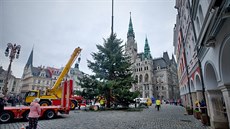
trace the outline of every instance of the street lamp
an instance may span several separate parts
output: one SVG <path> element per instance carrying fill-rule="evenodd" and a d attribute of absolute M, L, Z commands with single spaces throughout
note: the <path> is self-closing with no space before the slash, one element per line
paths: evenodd
<path fill-rule="evenodd" d="M 8 90 L 8 89 L 7 87 L 9 74 L 11 70 L 11 64 L 13 60 L 14 58 L 15 60 L 15 53 L 16 55 L 16 59 L 20 58 L 19 57 L 20 50 L 21 46 L 19 45 L 14 44 L 14 45 L 10 43 L 9 44 L 8 42 L 7 47 L 5 51 L 5 56 L 8 57 L 9 55 L 10 62 L 7 73 L 4 86 L 2 90 L 3 94 L 6 95 Z"/>

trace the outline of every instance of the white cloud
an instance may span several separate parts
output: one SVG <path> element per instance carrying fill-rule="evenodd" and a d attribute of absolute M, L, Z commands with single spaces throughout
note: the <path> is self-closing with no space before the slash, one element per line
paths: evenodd
<path fill-rule="evenodd" d="M 46 1 L 34 0 L 0 0 L 0 65 L 2 65 L 4 69 L 7 69 L 10 60 L 3 55 L 8 42 L 19 44 L 22 46 L 19 59 L 15 59 L 13 62 L 12 67 L 13 74 L 17 77 L 21 77 L 23 69 L 26 63 L 33 46 L 34 46 L 34 53 L 33 66 L 52 66 L 59 67 L 64 66 L 75 48 L 79 46 L 83 49 L 81 53 L 81 57 L 80 70 L 87 73 L 91 72 L 87 66 L 86 59 L 92 59 L 90 54 L 97 51 L 96 44 L 103 44 L 103 38 L 107 38 L 111 31 L 111 1 L 107 0 L 65 0 L 50 0 Z M 173 51 L 173 28 L 175 21 L 176 13 L 176 9 L 174 9 L 174 1 L 170 0 L 114 0 L 114 32 L 116 32 L 119 38 L 126 42 L 129 20 L 129 12 L 132 12 L 132 20 L 137 43 L 138 43 L 138 52 L 142 52 L 144 49 L 145 37 L 147 35 L 153 58 L 162 56 L 163 51 L 168 51 L 170 58 Z"/>

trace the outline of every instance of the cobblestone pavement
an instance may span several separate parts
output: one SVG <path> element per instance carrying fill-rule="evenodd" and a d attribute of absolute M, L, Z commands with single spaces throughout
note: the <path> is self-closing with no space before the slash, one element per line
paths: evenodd
<path fill-rule="evenodd" d="M 152 106 L 141 111 L 96 111 L 98 112 L 90 111 L 78 111 L 80 110 L 71 111 L 69 115 L 63 115 L 55 119 L 49 120 L 39 120 L 38 129 L 211 129 L 211 126 L 203 126 L 201 122 L 193 117 L 193 115 L 185 115 L 185 110 L 183 107 L 171 105 L 163 105 L 159 112 Z M 23 124 L 27 125 L 29 123 L 16 120 L 18 121 L 10 123 L 0 125 L 0 129 L 19 129 Z"/>

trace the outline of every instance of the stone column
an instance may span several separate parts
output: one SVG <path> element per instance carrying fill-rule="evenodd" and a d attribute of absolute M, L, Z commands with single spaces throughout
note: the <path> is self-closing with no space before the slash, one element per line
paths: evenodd
<path fill-rule="evenodd" d="M 142 98 L 145 98 L 145 88 L 143 84 L 142 87 Z"/>
<path fill-rule="evenodd" d="M 185 108 L 186 105 L 185 100 L 185 94 L 183 95 L 181 95 L 182 103 L 182 104 Z"/>
<path fill-rule="evenodd" d="M 153 91 L 153 85 L 149 85 L 149 95 L 151 99 L 153 96 L 152 89 Z"/>
<path fill-rule="evenodd" d="M 191 93 L 192 97 L 193 105 L 193 109 L 195 109 L 195 103 L 197 99 L 197 95 L 196 92 L 193 92 Z"/>
<path fill-rule="evenodd" d="M 222 92 L 225 104 L 227 115 L 229 121 L 230 119 L 230 85 L 228 86 L 222 86 L 220 87 Z M 230 127 L 230 123 L 228 120 L 229 124 L 229 128 Z"/>
<path fill-rule="evenodd" d="M 199 91 L 196 91 L 197 99 L 198 101 L 199 99 L 200 103 L 203 98 L 203 95 L 201 90 L 197 90 Z"/>
<path fill-rule="evenodd" d="M 208 94 L 206 90 L 205 94 L 206 98 L 205 102 L 206 100 L 206 104 L 208 116 L 210 116 L 210 108 L 208 108 L 209 104 L 208 97 L 207 98 Z"/>
<path fill-rule="evenodd" d="M 191 107 L 191 101 L 190 94 L 188 92 L 186 95 L 186 105 L 190 107 Z"/>
<path fill-rule="evenodd" d="M 228 122 L 226 117 L 224 116 L 223 111 L 223 104 L 221 99 L 222 95 L 222 92 L 219 90 L 208 90 L 207 93 L 207 97 L 208 105 L 207 105 L 209 109 L 209 113 L 211 126 L 215 128 L 216 129 L 228 129 Z"/>

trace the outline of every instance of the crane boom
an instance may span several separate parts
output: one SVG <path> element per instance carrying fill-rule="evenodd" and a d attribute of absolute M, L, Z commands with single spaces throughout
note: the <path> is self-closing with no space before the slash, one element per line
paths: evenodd
<path fill-rule="evenodd" d="M 71 57 L 65 66 L 58 78 L 54 85 L 50 90 L 50 91 L 48 89 L 48 93 L 49 92 L 55 92 L 56 88 L 57 90 L 62 81 L 65 75 L 67 74 L 71 67 L 73 63 L 80 53 L 82 49 L 79 47 L 77 49 L 76 47 L 74 51 L 71 56 Z"/>
<path fill-rule="evenodd" d="M 37 97 L 41 99 L 39 103 L 41 104 L 39 105 L 46 106 L 51 105 L 55 103 L 55 101 L 57 105 L 59 101 L 57 100 L 61 100 L 63 96 L 64 91 L 63 90 L 63 86 L 61 84 L 62 81 L 65 76 L 69 71 L 76 58 L 78 57 L 82 49 L 79 47 L 77 48 L 75 48 L 74 51 L 71 56 L 61 73 L 55 83 L 51 89 L 49 88 L 46 89 L 45 94 L 43 94 L 39 91 L 41 90 L 34 90 L 27 92 L 25 96 L 25 100 L 26 104 L 30 104 L 34 99 L 35 98 Z M 76 105 L 77 107 L 77 102 L 79 99 L 81 100 L 82 98 L 77 98 L 72 95 L 71 98 L 71 109 L 75 109 Z"/>

